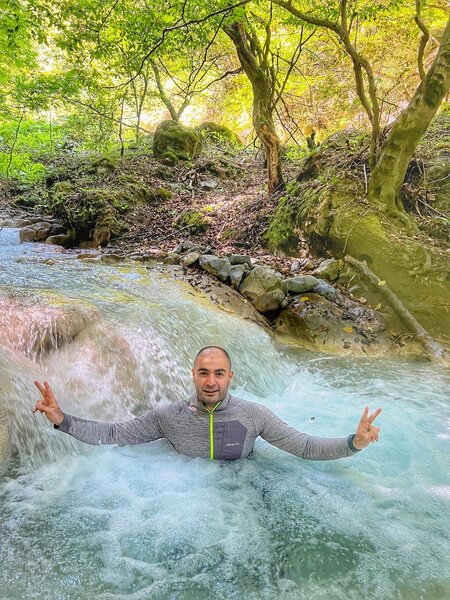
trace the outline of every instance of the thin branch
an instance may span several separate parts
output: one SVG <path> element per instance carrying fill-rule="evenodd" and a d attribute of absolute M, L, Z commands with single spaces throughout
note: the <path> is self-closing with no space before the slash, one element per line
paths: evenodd
<path fill-rule="evenodd" d="M 189 27 L 191 25 L 197 25 L 207 21 L 211 18 L 225 13 L 229 14 L 234 9 L 247 4 L 251 0 L 241 0 L 240 2 L 219 10 L 213 12 L 204 17 L 197 19 L 192 19 L 189 21 L 184 21 L 184 7 L 182 15 L 183 23 L 178 22 L 174 25 L 163 29 L 162 35 L 154 45 L 141 60 L 141 62 L 135 75 L 127 81 L 121 84 L 114 86 L 110 86 L 106 89 L 125 87 L 130 84 L 133 80 L 137 78 L 146 62 L 150 57 L 164 42 L 167 35 L 168 34 L 174 31 Z"/>
<path fill-rule="evenodd" d="M 6 170 L 6 176 L 9 177 L 10 169 L 12 164 L 14 149 L 16 145 L 18 138 L 19 133 L 21 124 L 24 116 L 23 112 L 20 116 L 19 121 L 15 130 L 13 142 L 10 149 L 9 156 L 9 161 Z"/>
<path fill-rule="evenodd" d="M 293 53 L 290 61 L 286 61 L 289 65 L 283 82 L 279 90 L 278 94 L 273 103 L 273 108 L 277 105 L 280 99 L 283 94 L 289 78 L 300 57 L 304 44 L 313 36 L 316 31 L 316 29 L 309 35 L 305 41 L 303 41 L 303 28 L 302 26 L 300 40 L 298 44 Z"/>
<path fill-rule="evenodd" d="M 418 61 L 418 68 L 421 81 L 424 82 L 426 77 L 423 61 L 425 48 L 430 38 L 430 33 L 428 29 L 423 21 L 421 17 L 421 0 L 415 0 L 416 14 L 414 20 L 422 33 L 419 45 L 417 61 Z"/>
<path fill-rule="evenodd" d="M 117 5 L 120 1 L 121 0 L 115 0 L 113 4 L 102 21 L 97 31 L 97 41 L 99 46 L 101 45 L 101 41 L 100 36 L 101 31 L 105 25 L 108 19 L 114 10 Z"/>
<path fill-rule="evenodd" d="M 64 96 L 61 96 L 61 98 L 70 104 L 75 105 L 81 106 L 88 109 L 102 117 L 119 124 L 121 120 L 109 115 L 105 113 L 93 106 L 87 103 Z M 136 124 L 129 124 L 123 121 L 122 124 L 125 127 L 136 129 Z M 151 133 L 150 131 L 140 126 L 139 130 L 145 133 Z"/>
<path fill-rule="evenodd" d="M 211 81 L 202 88 L 196 91 L 199 94 L 203 92 L 216 83 L 222 80 L 231 75 L 235 75 L 241 73 L 243 69 L 240 67 L 234 70 L 224 72 L 222 75 Z"/>

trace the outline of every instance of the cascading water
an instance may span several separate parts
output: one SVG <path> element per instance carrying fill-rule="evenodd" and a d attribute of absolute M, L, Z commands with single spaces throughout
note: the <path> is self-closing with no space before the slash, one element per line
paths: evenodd
<path fill-rule="evenodd" d="M 6 341 L 0 358 L 0 401 L 6 404 L 13 457 L 3 465 L 0 487 L 0 599 L 92 600 L 303 599 L 418 599 L 443 600 L 450 597 L 450 544 L 448 535 L 450 414 L 448 406 L 449 376 L 431 365 L 394 359 L 374 360 L 326 357 L 278 346 L 256 325 L 217 310 L 212 304 L 202 302 L 160 268 L 125 265 L 112 267 L 75 260 L 74 255 L 41 245 L 18 245 L 17 230 L 0 231 L 0 292 L 12 293 L 22 307 L 39 298 L 49 298 L 53 305 L 78 307 L 86 318 L 81 332 L 62 343 L 55 329 L 55 349 L 49 341 L 45 352 L 33 352 L 32 339 L 25 349 Z M 230 350 L 235 365 L 234 394 L 267 405 L 289 423 L 313 435 L 345 436 L 354 431 L 365 404 L 383 407 L 381 441 L 352 458 L 323 463 L 302 461 L 259 441 L 253 459 L 224 463 L 179 456 L 164 440 L 133 447 L 88 447 L 54 430 L 42 415 L 33 415 L 30 410 L 38 396 L 33 379 L 49 379 L 63 408 L 76 415 L 108 421 L 128 419 L 159 403 L 186 397 L 191 393 L 190 366 L 197 349 L 206 344 L 221 344 Z"/>

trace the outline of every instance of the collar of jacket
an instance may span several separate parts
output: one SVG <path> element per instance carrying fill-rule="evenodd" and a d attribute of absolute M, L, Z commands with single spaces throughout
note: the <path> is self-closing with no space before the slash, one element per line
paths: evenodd
<path fill-rule="evenodd" d="M 194 407 L 198 410 L 205 413 L 209 413 L 208 409 L 204 406 L 203 402 L 198 400 L 197 396 L 193 396 L 188 404 L 192 407 Z M 225 409 L 230 402 L 232 396 L 228 392 L 225 398 L 213 412 L 217 412 Z"/>

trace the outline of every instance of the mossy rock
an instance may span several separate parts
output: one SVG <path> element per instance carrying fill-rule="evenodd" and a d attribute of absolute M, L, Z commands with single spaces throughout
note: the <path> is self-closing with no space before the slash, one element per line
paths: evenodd
<path fill-rule="evenodd" d="M 115 171 L 117 166 L 116 160 L 110 157 L 102 156 L 92 161 L 89 170 L 87 171 L 94 174 L 105 175 L 109 174 Z"/>
<path fill-rule="evenodd" d="M 212 122 L 204 122 L 195 128 L 196 133 L 200 134 L 204 139 L 220 143 L 230 143 L 235 146 L 242 146 L 242 142 L 236 134 L 228 128 L 222 125 Z"/>
<path fill-rule="evenodd" d="M 191 160 L 200 154 L 202 146 L 201 138 L 194 130 L 179 123 L 171 120 L 167 120 L 160 123 L 155 131 L 153 145 L 153 153 L 156 158 L 165 160 L 169 157 L 176 157 L 177 160 Z"/>
<path fill-rule="evenodd" d="M 47 174 L 45 181 L 46 186 L 50 188 L 56 184 L 56 183 L 65 181 L 70 178 L 70 173 L 69 169 L 65 166 L 59 166 L 51 168 Z"/>
<path fill-rule="evenodd" d="M 160 158 L 161 162 L 165 165 L 172 167 L 176 166 L 179 162 L 179 158 L 175 152 L 169 150 L 169 151 L 164 152 L 164 153 Z"/>
<path fill-rule="evenodd" d="M 75 236 L 77 240 L 90 240 L 97 223 L 106 219 L 110 224 L 110 237 L 119 233 L 121 229 L 118 213 L 124 209 L 124 205 L 127 201 L 126 195 L 122 192 L 114 192 L 100 188 L 84 189 L 75 192 L 72 187 L 61 181 L 53 190 L 49 203 L 52 213 L 61 220 L 65 226 L 75 230 Z"/>
<path fill-rule="evenodd" d="M 200 233 L 205 231 L 211 226 L 212 222 L 211 218 L 206 215 L 204 211 L 186 210 L 178 218 L 173 225 L 178 229 L 187 228 L 191 234 Z"/>
<path fill-rule="evenodd" d="M 168 200 L 172 198 L 172 192 L 166 188 L 162 187 L 152 187 L 147 189 L 147 201 L 152 202 L 157 201 L 162 202 Z"/>

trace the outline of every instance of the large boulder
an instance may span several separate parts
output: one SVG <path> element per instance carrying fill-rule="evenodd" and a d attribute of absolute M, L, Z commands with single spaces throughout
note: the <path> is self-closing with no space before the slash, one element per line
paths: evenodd
<path fill-rule="evenodd" d="M 58 348 L 63 344 L 73 340 L 88 324 L 98 319 L 98 314 L 96 309 L 82 302 L 76 303 L 72 300 L 55 294 L 43 293 L 41 298 L 34 297 L 33 299 L 17 294 L 11 296 L 0 294 L 0 336 L 2 340 L 2 345 L 22 355 L 32 358 L 40 355 L 44 352 Z"/>
<path fill-rule="evenodd" d="M 45 241 L 50 234 L 53 227 L 52 223 L 46 222 L 39 222 L 34 224 L 28 225 L 20 229 L 19 234 L 19 238 L 21 242 L 32 242 Z"/>
<path fill-rule="evenodd" d="M 200 136 L 192 129 L 172 120 L 165 120 L 160 123 L 155 131 L 153 143 L 153 153 L 156 158 L 163 159 L 166 157 L 174 157 L 181 160 L 191 160 L 201 152 L 202 145 Z"/>
<path fill-rule="evenodd" d="M 386 354 L 405 353 L 421 354 L 422 350 L 417 343 L 408 341 L 404 346 L 396 345 L 390 334 L 386 329 L 379 314 L 375 311 L 348 300 L 346 308 L 339 307 L 325 298 L 315 293 L 309 293 L 303 296 L 296 297 L 289 307 L 281 311 L 274 323 L 274 333 L 277 340 L 284 344 L 289 344 L 307 348 L 314 351 L 324 352 L 337 355 L 374 356 L 382 356 Z"/>
<path fill-rule="evenodd" d="M 239 292 L 251 301 L 254 307 L 259 311 L 263 313 L 274 311 L 278 309 L 285 298 L 287 291 L 287 286 L 281 274 L 268 267 L 263 266 L 259 266 L 252 269 L 239 288 Z"/>
<path fill-rule="evenodd" d="M 199 259 L 199 263 L 201 268 L 208 272 L 218 277 L 222 281 L 226 281 L 230 274 L 231 266 L 229 260 L 226 258 L 220 258 L 214 255 L 201 255 Z"/>

